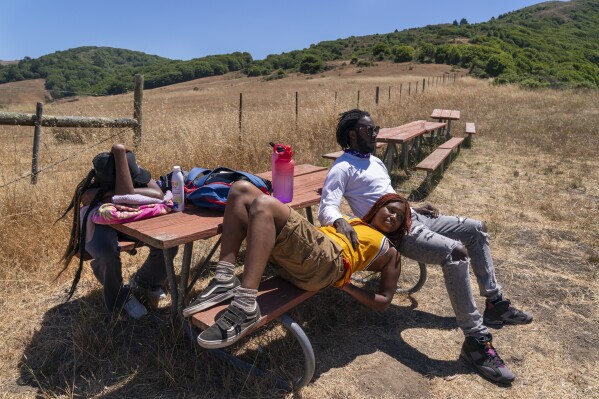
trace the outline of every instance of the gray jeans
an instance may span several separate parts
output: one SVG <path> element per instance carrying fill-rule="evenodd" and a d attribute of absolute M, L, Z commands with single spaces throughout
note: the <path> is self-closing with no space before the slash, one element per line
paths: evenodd
<path fill-rule="evenodd" d="M 487 327 L 482 324 L 482 317 L 476 306 L 470 281 L 469 270 L 471 264 L 477 280 L 480 294 L 487 298 L 493 298 L 501 293 L 501 288 L 496 279 L 489 243 L 489 236 L 483 229 L 482 223 L 477 220 L 454 216 L 441 215 L 437 218 L 433 218 L 412 212 L 412 227 L 410 232 L 404 239 L 400 247 L 401 254 L 409 258 L 423 263 L 441 265 L 444 277 L 445 283 L 458 325 L 468 337 L 488 333 Z M 469 258 L 461 261 L 452 259 L 452 251 L 461 243 L 468 251 Z"/>
<path fill-rule="evenodd" d="M 118 246 L 118 234 L 116 230 L 106 225 L 95 225 L 91 239 L 87 243 L 85 247 L 86 251 L 92 256 L 91 266 L 95 276 L 103 286 L 105 304 L 110 311 L 117 310 L 123 306 L 129 294 L 129 287 L 123 284 L 122 271 L 122 265 L 120 257 L 120 250 Z M 141 267 L 136 273 L 138 281 L 142 281 L 150 285 L 163 285 L 166 280 L 166 269 L 162 250 L 150 247 L 150 254 Z"/>

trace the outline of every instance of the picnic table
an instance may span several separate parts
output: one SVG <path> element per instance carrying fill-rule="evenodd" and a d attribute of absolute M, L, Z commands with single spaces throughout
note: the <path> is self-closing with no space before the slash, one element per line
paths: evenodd
<path fill-rule="evenodd" d="M 391 128 L 382 128 L 377 137 L 377 142 L 387 143 L 387 147 L 382 160 L 390 172 L 396 164 L 407 172 L 409 167 L 409 154 L 414 153 L 418 157 L 422 139 L 425 134 L 430 133 L 430 143 L 432 146 L 436 132 L 440 132 L 446 126 L 446 122 L 434 122 L 422 120 L 418 120 L 406 124 Z M 401 152 L 397 150 L 397 145 L 401 145 Z"/>
<path fill-rule="evenodd" d="M 451 138 L 451 120 L 460 120 L 460 112 L 461 111 L 457 110 L 434 109 L 430 116 L 432 119 L 436 119 L 440 122 L 447 122 L 447 129 L 445 133 L 447 138 L 447 139 Z"/>
<path fill-rule="evenodd" d="M 187 203 L 183 212 L 173 212 L 159 217 L 121 224 L 110 225 L 115 229 L 146 244 L 163 250 L 171 298 L 171 311 L 173 319 L 182 318 L 181 312 L 185 304 L 185 298 L 191 288 L 188 284 L 193 243 L 198 240 L 209 239 L 220 234 L 224 213 L 198 207 Z M 294 194 L 292 202 L 288 203 L 291 208 L 297 210 L 306 208 L 307 219 L 313 222 L 310 206 L 318 204 L 320 200 L 320 190 L 323 185 L 328 169 L 323 167 L 306 164 L 295 165 L 294 176 Z M 184 244 L 184 251 L 182 259 L 179 286 L 176 281 L 173 249 Z M 208 265 L 210 259 L 220 244 L 220 239 L 210 253 L 202 267 Z M 272 172 L 265 172 L 257 175 L 264 178 L 272 179 Z"/>

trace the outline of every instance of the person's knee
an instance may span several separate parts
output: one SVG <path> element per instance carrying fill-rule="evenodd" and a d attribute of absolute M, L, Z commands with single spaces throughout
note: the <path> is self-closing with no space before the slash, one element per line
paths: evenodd
<path fill-rule="evenodd" d="M 240 197 L 245 196 L 251 193 L 253 187 L 255 187 L 249 182 L 244 180 L 241 180 L 234 182 L 231 187 L 228 194 L 228 199 L 231 199 L 231 197 Z"/>
<path fill-rule="evenodd" d="M 272 209 L 273 201 L 274 203 L 274 198 L 270 196 L 263 194 L 259 194 L 252 202 L 250 208 L 250 217 L 255 216 L 256 214 L 268 212 Z"/>
<path fill-rule="evenodd" d="M 467 250 L 463 245 L 459 244 L 452 250 L 451 255 L 451 259 L 455 262 L 459 262 L 464 261 L 468 259 L 468 254 Z"/>

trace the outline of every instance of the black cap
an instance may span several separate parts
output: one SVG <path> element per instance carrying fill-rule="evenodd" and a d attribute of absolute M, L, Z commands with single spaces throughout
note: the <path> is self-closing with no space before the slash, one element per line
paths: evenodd
<path fill-rule="evenodd" d="M 92 162 L 95 173 L 96 180 L 100 185 L 114 187 L 116 176 L 114 157 L 112 153 L 104 152 L 95 156 Z M 133 152 L 126 152 L 126 155 L 130 173 L 133 183 L 146 184 L 150 181 L 151 177 L 150 173 L 146 170 L 138 166 Z"/>

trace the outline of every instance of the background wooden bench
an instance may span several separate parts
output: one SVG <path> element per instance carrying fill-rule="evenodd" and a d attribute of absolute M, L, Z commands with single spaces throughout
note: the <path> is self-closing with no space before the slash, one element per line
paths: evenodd
<path fill-rule="evenodd" d="M 448 149 L 452 150 L 452 154 L 450 154 L 448 162 L 451 162 L 453 154 L 453 150 L 457 150 L 456 152 L 456 156 L 459 154 L 461 145 L 465 139 L 460 137 L 454 137 L 439 145 L 438 149 Z"/>
<path fill-rule="evenodd" d="M 466 137 L 464 142 L 464 146 L 467 148 L 471 148 L 472 144 L 472 136 L 477 133 L 476 132 L 475 124 L 471 122 L 467 122 L 469 123 L 466 123 L 465 131 Z"/>

